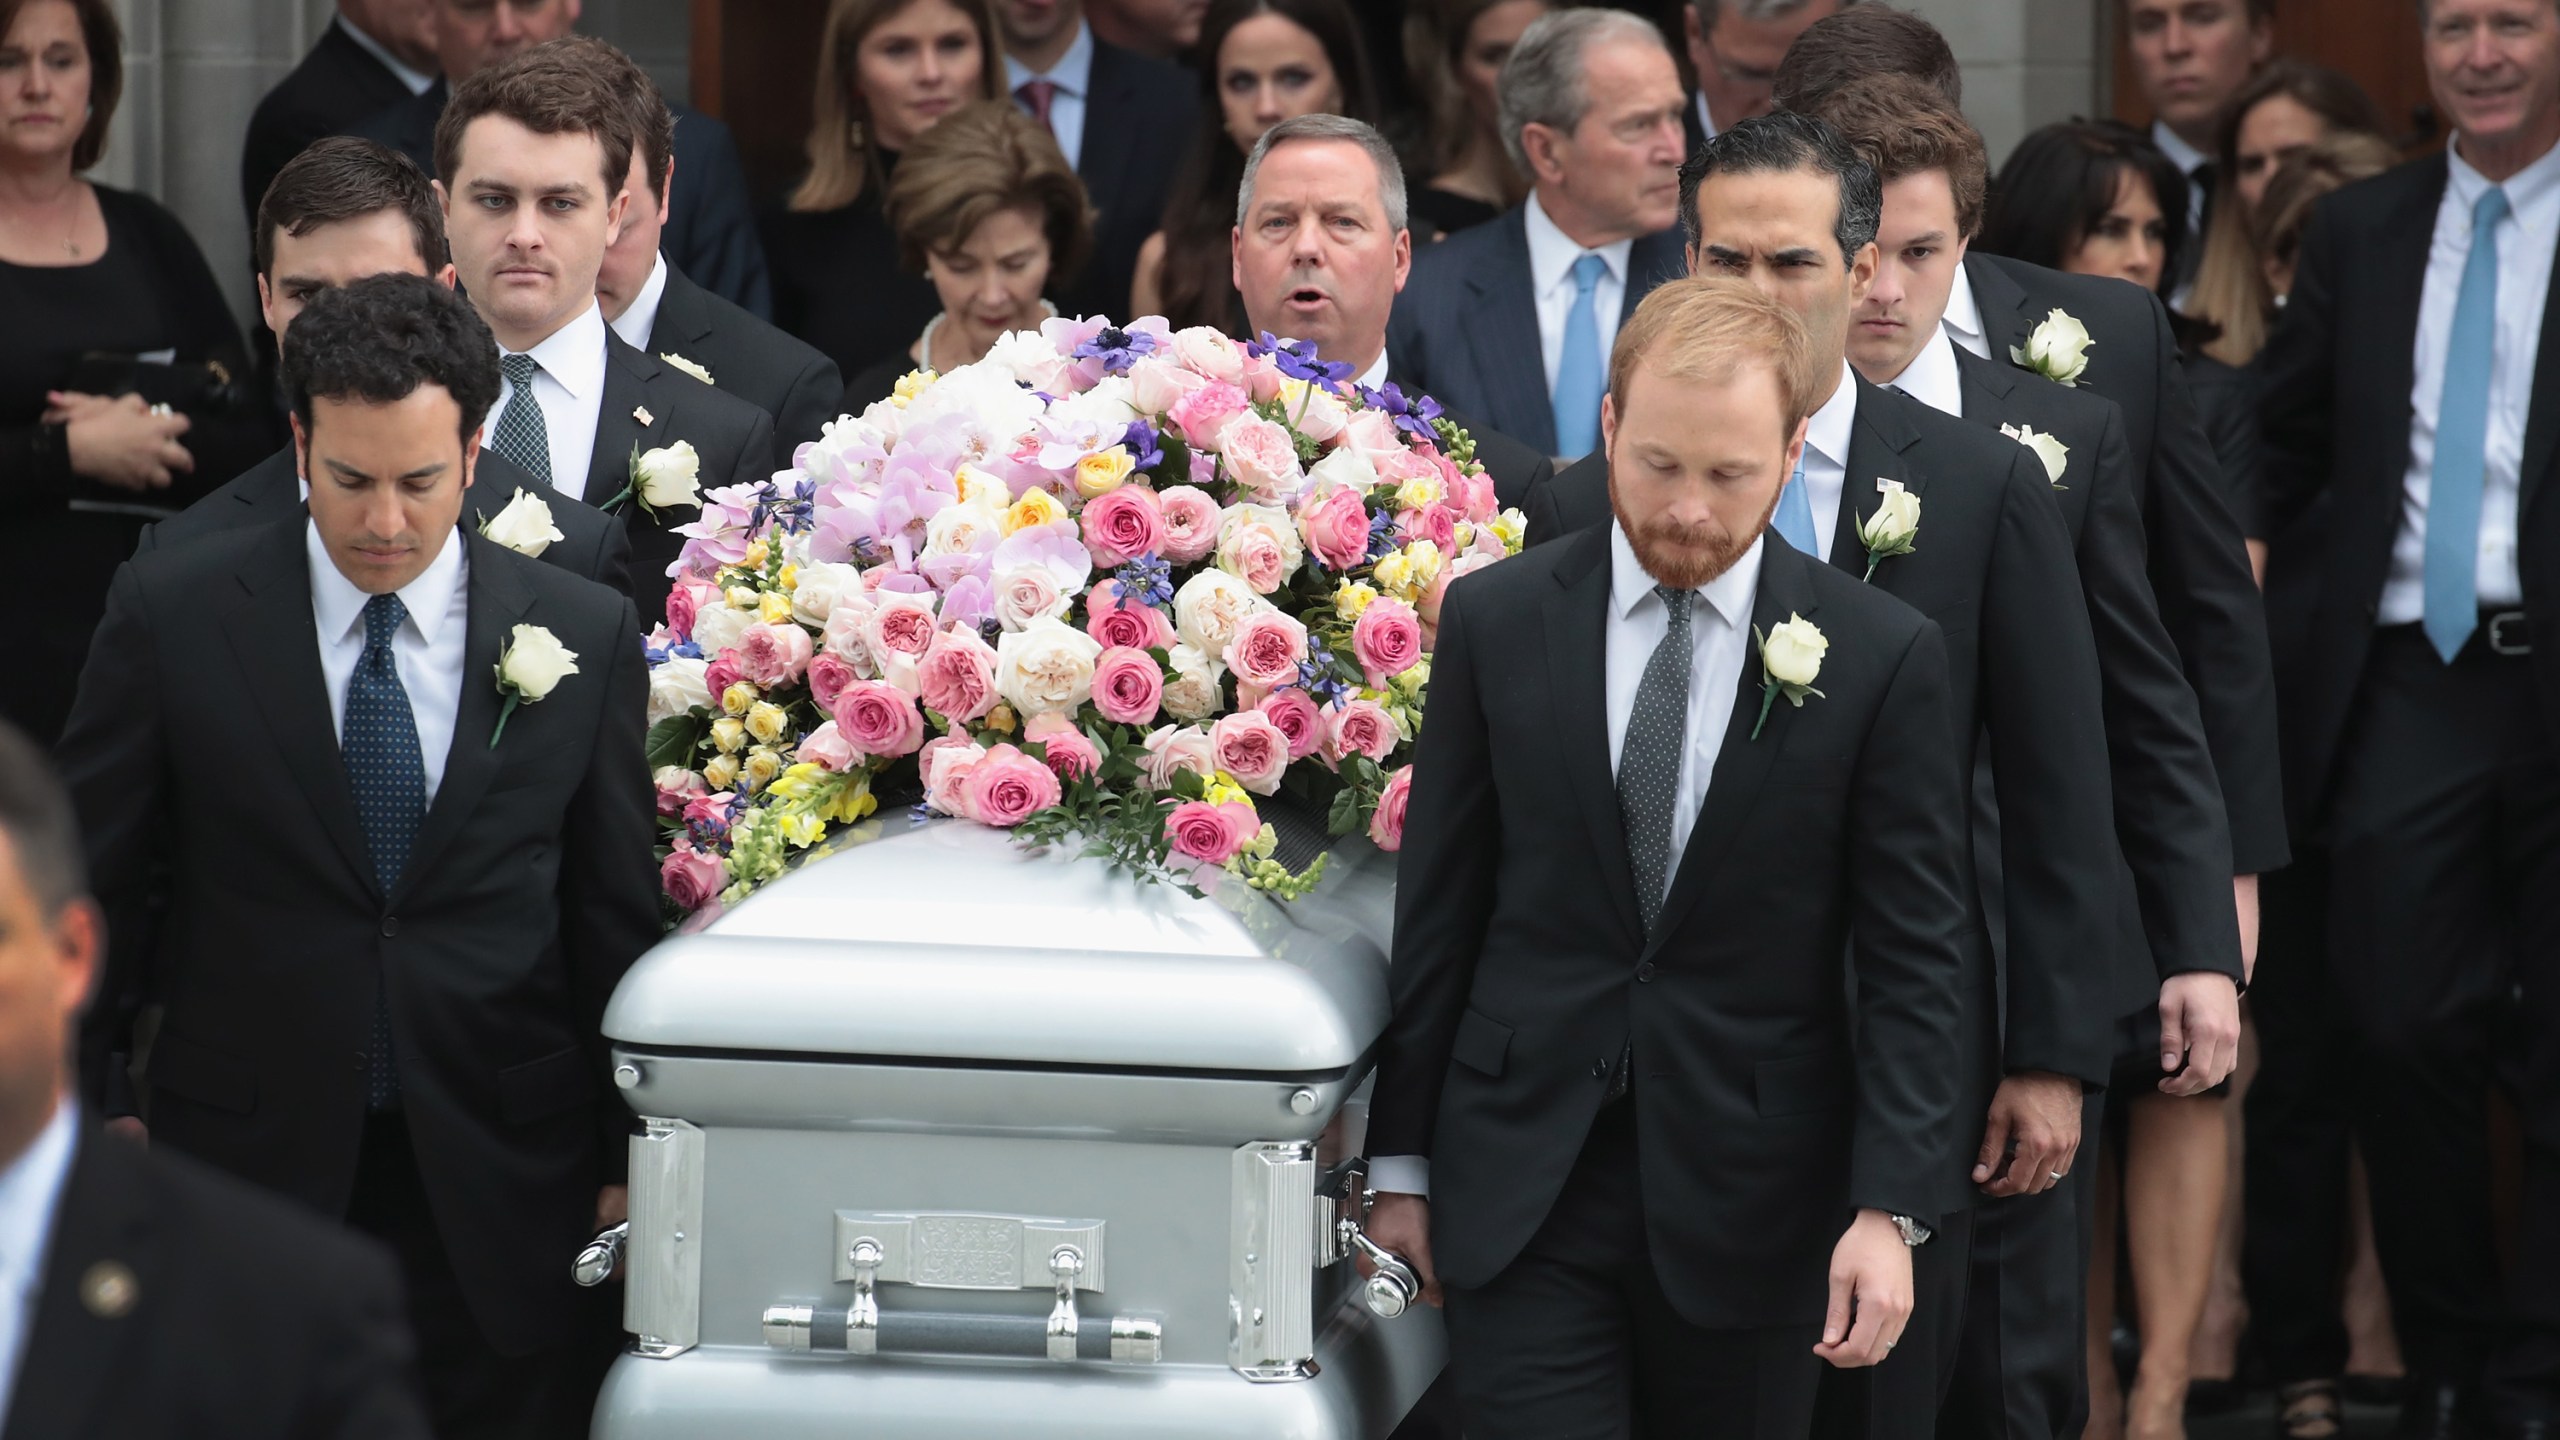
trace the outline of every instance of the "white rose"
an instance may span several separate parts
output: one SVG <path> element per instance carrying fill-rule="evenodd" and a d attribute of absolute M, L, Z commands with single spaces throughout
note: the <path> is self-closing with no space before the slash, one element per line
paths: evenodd
<path fill-rule="evenodd" d="M 1196 726 L 1163 726 L 1149 734 L 1142 743 L 1148 754 L 1141 766 L 1148 785 L 1157 790 L 1170 789 L 1174 773 L 1187 770 L 1205 781 L 1216 773 L 1215 746 L 1207 732 Z"/>
<path fill-rule="evenodd" d="M 971 552 L 992 545 L 1001 533 L 1002 513 L 977 504 L 950 504 L 935 513 L 927 525 L 927 542 L 922 554 L 927 557 Z"/>
<path fill-rule="evenodd" d="M 503 650 L 496 669 L 501 688 L 514 690 L 528 703 L 546 698 L 566 676 L 579 673 L 578 654 L 565 648 L 551 632 L 540 626 L 521 624 L 513 626 L 510 644 Z"/>
<path fill-rule="evenodd" d="M 1180 587 L 1174 598 L 1176 630 L 1181 641 L 1208 655 L 1223 654 L 1242 620 L 1252 613 L 1274 607 L 1235 576 L 1211 566 L 1196 573 Z"/>
<path fill-rule="evenodd" d="M 2087 367 L 2086 352 L 2094 342 L 2080 321 L 2058 308 L 2050 311 L 2046 320 L 2034 329 L 2023 349 L 2013 347 L 2011 353 L 2014 361 L 2066 386 L 2075 386 Z"/>
<path fill-rule="evenodd" d="M 1036 329 L 1009 332 L 999 337 L 980 363 L 999 368 L 1021 383 L 1051 394 L 1063 391 L 1063 381 L 1071 362 L 1059 354 L 1057 347 Z"/>
<path fill-rule="evenodd" d="M 724 603 L 703 605 L 697 612 L 691 635 L 693 641 L 706 657 L 716 657 L 722 650 L 733 648 L 742 637 L 745 630 L 760 619 L 756 612 L 734 608 Z"/>
<path fill-rule="evenodd" d="M 1310 470 L 1311 496 L 1327 485 L 1342 485 L 1366 497 L 1381 481 L 1371 461 L 1356 445 L 1347 443 L 1323 456 Z"/>
<path fill-rule="evenodd" d="M 715 385 L 712 374 L 703 366 L 679 354 L 661 351 L 658 358 L 670 366 L 707 385 Z"/>
<path fill-rule="evenodd" d="M 1303 395 L 1290 394 L 1285 397 L 1292 426 L 1301 434 L 1320 443 L 1330 442 L 1342 433 L 1350 417 L 1350 412 L 1339 397 L 1325 384 L 1308 384 Z"/>
<path fill-rule="evenodd" d="M 1140 416 L 1134 386 L 1126 376 L 1107 376 L 1085 392 L 1062 398 L 1048 409 L 1053 423 L 1064 429 L 1087 424 L 1099 435 L 1116 435 Z"/>
<path fill-rule="evenodd" d="M 954 471 L 954 484 L 960 503 L 977 507 L 1000 515 L 1011 504 L 1013 497 L 1006 481 L 973 464 L 963 464 Z"/>
<path fill-rule="evenodd" d="M 704 659 L 673 657 L 650 670 L 646 720 L 652 725 L 670 717 L 684 714 L 697 706 L 708 708 L 712 702 L 705 677 L 709 662 Z"/>
<path fill-rule="evenodd" d="M 1062 591 L 1055 574 L 1046 566 L 1034 564 L 1012 567 L 994 579 L 995 613 L 1005 631 L 1021 631 L 1038 619 L 1064 619 L 1072 603 L 1072 597 Z"/>
<path fill-rule="evenodd" d="M 1034 620 L 1022 630 L 1006 632 L 997 641 L 996 684 L 998 691 L 1024 720 L 1045 713 L 1071 713 L 1090 697 L 1094 664 L 1102 649 L 1098 641 L 1056 619 L 1046 617 Z"/>
<path fill-rule="evenodd" d="M 2069 448 L 2051 433 L 2038 433 L 2028 426 L 2012 426 L 2004 424 L 2000 432 L 2034 451 L 2046 470 L 2049 482 L 2058 487 L 2068 467 Z"/>
<path fill-rule="evenodd" d="M 1859 527 L 1860 540 L 1870 552 L 1899 552 L 1909 549 L 1920 522 L 1921 500 L 1900 482 L 1880 477 L 1876 483 L 1881 497 L 1877 508 Z"/>
<path fill-rule="evenodd" d="M 805 625 L 822 628 L 845 595 L 863 593 L 863 581 L 860 569 L 850 563 L 816 562 L 798 566 L 792 598 L 794 617 Z"/>
<path fill-rule="evenodd" d="M 1216 711 L 1221 698 L 1218 682 L 1220 666 L 1212 657 L 1191 645 L 1178 643 L 1168 652 L 1168 664 L 1177 676 L 1163 687 L 1161 702 L 1166 713 L 1180 720 L 1202 720 Z"/>
<path fill-rule="evenodd" d="M 1132 402 L 1140 413 L 1149 417 L 1161 416 L 1187 395 L 1209 383 L 1207 379 L 1181 366 L 1172 360 L 1151 356 L 1135 362 L 1130 372 Z"/>
<path fill-rule="evenodd" d="M 1246 358 L 1241 346 L 1214 327 L 1198 326 L 1174 332 L 1170 348 L 1174 359 L 1198 374 L 1232 384 L 1241 383 Z"/>
<path fill-rule="evenodd" d="M 1255 531 L 1265 532 L 1277 547 L 1282 563 L 1279 579 L 1282 584 L 1297 573 L 1303 561 L 1303 544 L 1289 511 L 1283 506 L 1240 503 L 1225 508 L 1220 521 L 1216 557 L 1219 567 L 1240 576 L 1246 571 L 1237 551 L 1245 535 Z"/>
<path fill-rule="evenodd" d="M 1811 686 L 1819 674 L 1823 656 L 1828 647 L 1828 639 L 1815 625 L 1792 613 L 1788 621 L 1773 627 L 1762 645 L 1762 660 L 1769 677 L 1787 686 Z"/>
<path fill-rule="evenodd" d="M 673 445 L 643 452 L 635 463 L 635 489 L 642 504 L 653 510 L 688 507 L 699 503 L 699 456 L 690 443 L 679 439 Z"/>
<path fill-rule="evenodd" d="M 539 557 L 549 545 L 565 538 L 555 525 L 552 513 L 543 499 L 519 489 L 503 508 L 483 522 L 479 532 L 484 538 L 529 557 Z"/>
<path fill-rule="evenodd" d="M 825 620 L 820 644 L 822 649 L 849 663 L 861 678 L 879 679 L 879 668 L 866 639 L 866 629 L 870 617 L 876 607 L 867 591 L 845 593 Z"/>

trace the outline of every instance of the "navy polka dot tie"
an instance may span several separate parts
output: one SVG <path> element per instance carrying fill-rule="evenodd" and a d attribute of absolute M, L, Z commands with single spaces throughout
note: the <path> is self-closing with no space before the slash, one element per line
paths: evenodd
<path fill-rule="evenodd" d="M 425 813 L 425 777 L 413 710 L 394 663 L 393 640 L 407 613 L 397 594 L 373 595 L 364 607 L 365 645 L 346 690 L 342 754 L 380 889 L 387 901 L 403 869 Z M 377 1111 L 398 1108 L 400 1087 L 394 1059 L 385 975 L 379 978 L 368 1060 L 368 1105 Z"/>

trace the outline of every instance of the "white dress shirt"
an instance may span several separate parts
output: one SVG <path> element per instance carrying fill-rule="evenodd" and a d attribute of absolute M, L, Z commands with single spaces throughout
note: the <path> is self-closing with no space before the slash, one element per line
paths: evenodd
<path fill-rule="evenodd" d="M 1605 372 L 1620 322 L 1632 244 L 1631 238 L 1587 251 L 1556 226 L 1534 191 L 1524 206 L 1531 279 L 1540 333 L 1540 348 L 1547 388 L 1552 396 L 1560 372 L 1565 328 L 1578 292 L 1571 272 L 1584 253 L 1597 254 L 1606 266 L 1595 285 L 1593 296 L 1598 354 Z"/>
<path fill-rule="evenodd" d="M 1705 799 L 1738 696 L 1765 546 L 1757 539 L 1725 573 L 1695 592 L 1700 602 L 1691 605 L 1691 657 L 1686 714 L 1686 740 L 1676 793 L 1664 883 L 1677 876 L 1685 847 Z M 1610 594 L 1604 621 L 1604 698 L 1611 773 L 1614 780 L 1645 668 L 1669 631 L 1669 612 L 1621 526 L 1613 519 L 1610 528 Z M 1371 1159 L 1368 1186 L 1376 1191 L 1428 1195 L 1428 1157 L 1399 1155 Z"/>
<path fill-rule="evenodd" d="M 1828 400 L 1810 418 L 1803 456 L 1804 478 L 1820 559 L 1829 561 L 1846 481 L 1846 468 L 1858 390 L 1846 361 L 1842 361 L 1841 378 Z"/>
<path fill-rule="evenodd" d="M 1007 90 L 1026 113 L 1031 113 L 1018 92 L 1029 80 L 1044 79 L 1056 86 L 1050 105 L 1049 127 L 1070 169 L 1080 168 L 1081 142 L 1090 96 L 1092 66 L 1095 56 L 1095 39 L 1089 26 L 1079 19 L 1076 38 L 1050 71 L 1034 72 L 1009 56 L 1006 61 Z"/>
<path fill-rule="evenodd" d="M 9 1414 L 16 1379 L 40 1297 L 48 1249 L 59 1204 L 76 1148 L 77 1108 L 67 1097 L 59 1103 L 51 1119 L 26 1150 L 0 1172 L 0 1422 Z"/>
<path fill-rule="evenodd" d="M 1962 418 L 1961 374 L 1955 356 L 1954 340 L 1943 324 L 1928 338 L 1902 371 L 1885 383 L 1944 414 Z"/>
<path fill-rule="evenodd" d="M 1702 90 L 1693 96 L 1693 107 L 1700 126 L 1703 137 L 1708 140 L 1716 138 L 1720 132 L 1712 116 L 1706 97 Z"/>
<path fill-rule="evenodd" d="M 2512 605 L 2522 601 L 2516 550 L 2521 465 L 2544 311 L 2560 226 L 2560 146 L 2503 182 L 2511 209 L 2496 230 L 2498 253 L 2496 306 L 2476 571 L 2479 600 L 2485 605 Z M 2404 479 L 2403 515 L 2376 618 L 2381 625 L 2409 624 L 2422 619 L 2425 540 L 2435 443 L 2454 315 L 2473 236 L 2473 206 L 2491 183 L 2460 157 L 2458 144 L 2447 148 L 2448 182 L 2434 224 L 2414 342 L 2408 465 Z"/>
<path fill-rule="evenodd" d="M 625 343 L 645 353 L 649 352 L 656 317 L 666 289 L 669 267 L 661 251 L 655 258 L 650 275 L 623 314 L 611 322 L 611 328 Z"/>
<path fill-rule="evenodd" d="M 592 301 L 582 313 L 528 351 L 538 365 L 531 389 L 544 415 L 554 487 L 571 498 L 585 498 L 606 378 L 607 330 L 600 307 Z M 484 419 L 483 443 L 496 436 L 499 419 L 513 393 L 513 383 L 502 379 L 499 397 Z"/>
<path fill-rule="evenodd" d="M 1381 349 L 1376 359 L 1366 371 L 1357 377 L 1355 383 L 1375 390 L 1383 388 L 1389 381 L 1389 366 L 1387 354 L 1382 344 Z"/>
<path fill-rule="evenodd" d="M 387 46 L 355 24 L 342 13 L 334 17 L 333 23 L 361 48 L 385 66 L 413 95 L 422 94 L 434 84 L 436 76 L 413 68 L 397 57 Z"/>
<path fill-rule="evenodd" d="M 393 664 L 409 700 L 423 764 L 426 802 L 433 803 L 453 741 L 464 676 L 468 594 L 466 544 L 450 533 L 436 556 L 419 576 L 397 592 L 408 614 L 393 637 Z M 332 733 L 344 736 L 347 689 L 365 647 L 364 608 L 369 598 L 341 573 L 327 553 L 314 522 L 305 525 L 319 657 L 332 711 Z M 495 683 L 485 674 L 480 683 Z"/>
<path fill-rule="evenodd" d="M 1941 324 L 1942 329 L 1960 346 L 1981 358 L 1993 358 L 1978 300 L 1973 290 L 1972 261 L 1968 260 L 1960 269 L 1958 283 L 1953 286 Z"/>

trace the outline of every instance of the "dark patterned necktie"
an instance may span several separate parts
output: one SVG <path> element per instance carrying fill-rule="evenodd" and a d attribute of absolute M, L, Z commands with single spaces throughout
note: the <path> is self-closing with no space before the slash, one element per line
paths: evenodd
<path fill-rule="evenodd" d="M 1668 630 L 1650 657 L 1641 679 L 1623 739 L 1618 774 L 1618 793 L 1641 918 L 1649 938 L 1659 919 L 1669 878 L 1670 842 L 1686 739 L 1686 709 L 1692 662 L 1691 616 L 1694 591 L 1654 587 L 1669 612 Z"/>
<path fill-rule="evenodd" d="M 502 354 L 501 368 L 510 386 L 509 398 L 501 411 L 491 445 L 499 453 L 548 485 L 553 481 L 546 420 L 531 386 L 539 365 L 530 354 Z"/>
<path fill-rule="evenodd" d="M 413 711 L 394 664 L 393 640 L 407 613 L 396 593 L 368 598 L 364 609 L 365 645 L 346 689 L 341 753 L 380 890 L 387 902 L 404 867 L 425 813 L 425 775 Z M 368 1068 L 368 1106 L 376 1111 L 399 1108 L 399 1088 L 387 1001 L 387 974 L 379 977 Z"/>

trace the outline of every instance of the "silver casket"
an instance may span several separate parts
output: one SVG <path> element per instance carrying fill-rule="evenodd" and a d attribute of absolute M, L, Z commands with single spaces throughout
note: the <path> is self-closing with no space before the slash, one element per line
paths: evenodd
<path fill-rule="evenodd" d="M 1318 892 L 1287 905 L 1227 883 L 1204 899 L 1136 880 L 1096 860 L 1027 853 L 1003 833 L 967 823 L 894 821 L 777 882 L 700 931 L 668 939 L 631 969 L 605 1015 L 623 1094 L 646 1128 L 633 1142 L 624 1321 L 635 1338 L 603 1387 L 592 1434 L 618 1440 L 721 1436 L 1386 1437 L 1442 1366 L 1440 1317 L 1420 1304 L 1392 1320 L 1404 1290 L 1357 1275 L 1338 1204 L 1366 1117 L 1361 1093 L 1384 1020 L 1394 860 L 1357 840 L 1338 848 Z"/>

